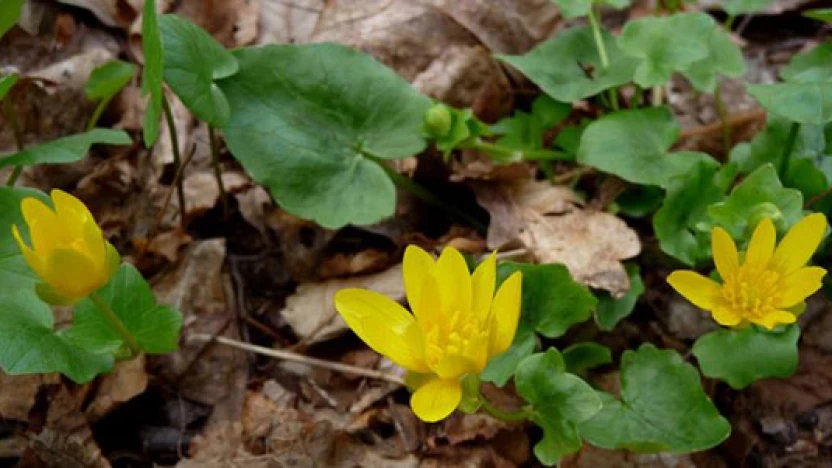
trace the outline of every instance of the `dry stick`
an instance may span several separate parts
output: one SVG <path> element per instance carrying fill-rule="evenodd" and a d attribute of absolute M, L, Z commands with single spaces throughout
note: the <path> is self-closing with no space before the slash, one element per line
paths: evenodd
<path fill-rule="evenodd" d="M 722 126 L 721 122 L 717 122 L 710 124 L 688 129 L 683 129 L 679 136 L 679 140 L 711 134 L 722 130 Z M 735 114 L 728 117 L 729 126 L 736 126 L 746 124 L 758 120 L 764 120 L 766 116 L 766 112 L 762 110 L 753 111 Z"/>
<path fill-rule="evenodd" d="M 171 109 L 167 99 L 164 95 L 162 98 L 163 109 L 170 136 L 174 160 L 174 165 L 178 174 L 182 165 L 177 132 Z M 179 178 L 175 181 L 178 194 L 178 199 L 180 207 L 180 224 L 183 230 L 185 229 L 185 217 L 186 209 L 183 182 L 183 178 Z"/>
<path fill-rule="evenodd" d="M 352 374 L 385 381 L 401 385 L 404 385 L 404 379 L 397 375 L 386 372 L 377 371 L 360 367 L 314 358 L 295 353 L 263 347 L 219 336 L 215 337 L 207 334 L 191 334 L 189 339 L 211 342 L 216 342 L 224 345 L 270 357 L 291 361 L 340 372 Z"/>
<path fill-rule="evenodd" d="M 208 125 L 210 144 L 212 159 L 212 163 L 216 180 L 218 185 L 223 212 L 223 219 L 227 220 L 229 213 L 229 209 L 227 195 L 222 178 L 219 157 L 219 142 L 216 134 L 216 130 L 210 125 Z"/>
<path fill-rule="evenodd" d="M 5 99 L 3 102 L 3 113 L 11 125 L 13 132 L 15 143 L 18 151 L 24 151 L 24 142 L 23 131 L 10 99 Z M 7 180 L 6 185 L 9 186 L 14 186 L 23 170 L 23 166 L 16 166 Z"/>

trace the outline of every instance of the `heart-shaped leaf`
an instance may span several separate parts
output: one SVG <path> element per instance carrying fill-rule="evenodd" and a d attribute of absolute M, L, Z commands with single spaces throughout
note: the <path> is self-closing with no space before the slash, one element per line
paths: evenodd
<path fill-rule="evenodd" d="M 822 82 L 789 82 L 766 85 L 748 85 L 747 90 L 760 104 L 766 111 L 798 123 L 822 125 L 832 120 L 832 80 Z"/>
<path fill-rule="evenodd" d="M 515 382 L 518 393 L 533 406 L 532 420 L 544 430 L 544 437 L 534 448 L 535 454 L 542 463 L 549 465 L 557 463 L 562 456 L 578 451 L 582 445 L 577 430 L 577 424 L 587 420 L 597 414 L 601 409 L 601 400 L 596 392 L 584 381 L 579 377 L 565 372 L 565 364 L 562 356 L 556 349 L 551 348 L 546 352 L 527 357 L 518 367 Z"/>
<path fill-rule="evenodd" d="M 14 73 L 1 77 L 0 78 L 0 101 L 4 98 L 16 83 L 19 78 L 19 74 Z"/>
<path fill-rule="evenodd" d="M 744 75 L 746 71 L 745 61 L 741 50 L 721 28 L 714 26 L 711 30 L 707 41 L 708 55 L 704 58 L 695 62 L 682 72 L 685 76 L 697 90 L 713 93 L 716 89 L 718 76 L 723 75 L 734 78 Z"/>
<path fill-rule="evenodd" d="M 216 85 L 215 81 L 234 75 L 239 69 L 236 58 L 212 37 L 200 27 L 181 17 L 169 14 L 160 17 L 159 24 L 163 47 L 164 67 L 164 80 L 185 105 L 200 119 L 216 127 L 225 125 L 230 117 L 229 104 L 221 89 Z"/>
<path fill-rule="evenodd" d="M 159 125 L 162 112 L 163 92 L 162 86 L 163 80 L 163 54 L 155 1 L 145 1 L 142 19 L 142 41 L 144 60 L 144 65 L 142 83 L 142 94 L 150 96 L 145 116 L 145 121 L 143 129 L 143 138 L 145 146 L 149 148 L 154 144 L 159 135 Z"/>
<path fill-rule="evenodd" d="M 694 63 L 707 58 L 709 54 L 709 39 L 716 22 L 708 15 L 702 13 L 683 13 L 665 17 L 647 17 L 627 22 L 617 43 L 622 52 L 639 60 L 634 76 L 634 81 L 644 89 L 667 83 L 671 78 L 673 73 L 687 70 Z M 668 40 L 668 38 L 676 38 L 679 40 Z"/>
<path fill-rule="evenodd" d="M 519 363 L 534 352 L 537 345 L 536 335 L 528 324 L 521 323 L 518 328 L 514 341 L 511 347 L 500 355 L 489 361 L 486 367 L 480 376 L 481 381 L 491 382 L 501 387 L 505 385 L 515 373 Z"/>
<path fill-rule="evenodd" d="M 37 164 L 51 164 L 75 162 L 85 158 L 92 144 L 127 145 L 132 143 L 131 138 L 123 130 L 100 129 L 94 129 L 84 133 L 61 138 L 28 148 L 21 151 L 0 159 L 0 168 L 10 166 L 29 166 Z"/>
<path fill-rule="evenodd" d="M 551 39 L 537 46 L 525 55 L 516 56 L 498 55 L 497 58 L 511 65 L 519 70 L 553 99 L 568 103 L 590 97 L 612 88 L 625 84 L 632 80 L 633 74 L 638 61 L 620 53 L 613 37 L 607 31 L 602 31 L 602 36 L 608 52 L 610 62 L 608 67 L 603 67 L 594 40 L 592 30 L 588 27 L 575 27 L 559 33 Z"/>
<path fill-rule="evenodd" d="M 766 331 L 751 325 L 741 330 L 722 329 L 707 334 L 697 339 L 692 350 L 698 361 L 704 375 L 722 380 L 735 389 L 743 389 L 758 379 L 774 377 L 787 378 L 793 374 L 798 365 L 798 349 L 797 344 L 801 330 L 795 325 L 790 325 L 783 331 Z"/>
<path fill-rule="evenodd" d="M 568 19 L 575 18 L 588 15 L 594 5 L 607 5 L 619 9 L 629 6 L 631 0 L 553 0 L 559 7 L 563 16 Z"/>
<path fill-rule="evenodd" d="M 575 374 L 581 374 L 590 369 L 607 364 L 612 363 L 612 357 L 610 349 L 597 343 L 591 342 L 575 343 L 563 351 L 563 358 L 567 372 Z"/>
<path fill-rule="evenodd" d="M 108 305 L 136 340 L 140 348 L 148 354 L 162 354 L 175 351 L 178 347 L 179 334 L 182 324 L 182 316 L 177 310 L 164 305 L 158 305 L 151 289 L 143 277 L 132 265 L 124 264 L 110 282 L 98 292 L 103 300 Z M 67 332 L 72 340 L 87 349 L 99 353 L 113 353 L 123 346 L 121 337 L 106 319 L 91 299 L 85 299 L 77 304 L 72 328 Z"/>
<path fill-rule="evenodd" d="M 84 91 L 86 98 L 93 100 L 108 100 L 111 98 L 130 82 L 134 75 L 137 67 L 133 64 L 119 60 L 111 60 L 96 68 L 91 74 L 85 86 Z"/>
<path fill-rule="evenodd" d="M 639 272 L 639 268 L 637 264 L 627 264 L 625 267 L 627 271 L 630 283 L 630 288 L 624 296 L 616 299 L 606 292 L 598 292 L 598 306 L 596 312 L 596 318 L 599 328 L 606 331 L 610 331 L 623 319 L 632 313 L 639 298 L 646 289 Z"/>
<path fill-rule="evenodd" d="M 796 55 L 792 58 L 789 64 L 780 70 L 780 77 L 786 81 L 798 83 L 823 82 L 832 79 L 832 44 L 825 42 L 807 52 Z"/>
<path fill-rule="evenodd" d="M 678 354 L 671 350 L 661 350 L 650 344 L 641 346 L 637 351 L 628 350 L 623 354 L 621 362 L 621 401 L 608 393 L 600 392 L 604 406 L 599 413 L 579 426 L 579 434 L 594 446 L 607 449 L 626 449 L 644 452 L 665 452 L 684 453 L 703 450 L 716 446 L 729 436 L 731 429 L 729 422 L 720 415 L 700 386 L 700 375 L 693 366 L 684 362 Z"/>
<path fill-rule="evenodd" d="M 3 0 L 0 4 L 0 39 L 13 26 L 14 26 L 20 17 L 23 4 L 24 4 L 25 0 Z"/>
<path fill-rule="evenodd" d="M 666 186 L 672 177 L 686 172 L 699 161 L 708 161 L 715 164 L 712 158 L 703 153 L 685 152 L 669 154 L 668 150 L 677 140 L 680 128 L 670 110 L 665 107 L 622 111 L 609 114 L 597 120 L 588 126 L 582 136 L 577 160 L 581 163 L 615 175 L 633 183 L 647 185 Z"/>
<path fill-rule="evenodd" d="M 743 14 L 760 12 L 765 9 L 775 1 L 773 0 L 724 0 L 722 6 L 725 12 L 732 16 L 742 15 Z"/>
<path fill-rule="evenodd" d="M 113 356 L 106 354 L 94 354 L 75 343 L 62 332 L 55 332 L 54 326 L 53 312 L 48 306 L 37 298 L 32 289 L 10 289 L 4 282 L 3 290 L 0 294 L 0 321 L 3 325 L 0 329 L 0 363 L 5 373 L 12 375 L 61 372 L 75 382 L 82 383 L 90 381 L 99 373 L 109 372 L 113 365 Z"/>
<path fill-rule="evenodd" d="M 311 44 L 307 45 L 275 45 L 234 51 L 240 67 L 239 73 L 218 82 L 231 104 L 231 118 L 223 132 L 233 154 L 256 180 L 269 188 L 283 208 L 300 217 L 311 219 L 328 228 L 338 228 L 348 224 L 371 224 L 393 214 L 395 203 L 395 187 L 380 165 L 381 160 L 403 158 L 420 152 L 426 145 L 420 131 L 423 116 L 431 105 L 430 100 L 416 91 L 392 71 L 361 52 L 337 44 Z"/>
<path fill-rule="evenodd" d="M 49 198 L 41 192 L 33 189 L 5 187 L 0 187 L 0 286 L 0 290 L 5 291 L 29 290 L 34 291 L 34 286 L 36 279 L 30 268 L 26 265 L 19 247 L 13 237 L 12 232 L 12 226 L 17 225 L 24 237 L 28 239 L 28 229 L 22 216 L 20 207 L 23 199 L 29 197 L 37 198 L 49 204 Z"/>

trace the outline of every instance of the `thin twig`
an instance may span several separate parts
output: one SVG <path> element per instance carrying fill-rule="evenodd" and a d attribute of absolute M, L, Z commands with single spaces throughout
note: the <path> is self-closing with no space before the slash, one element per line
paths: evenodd
<path fill-rule="evenodd" d="M 174 161 L 175 170 L 178 174 L 182 165 L 183 167 L 179 146 L 178 137 L 172 112 L 167 98 L 163 96 L 162 101 L 164 113 L 170 136 Z M 176 186 L 180 208 L 180 224 L 183 230 L 185 229 L 186 208 L 184 192 L 183 178 L 180 177 L 174 181 Z"/>
<path fill-rule="evenodd" d="M 397 375 L 386 372 L 378 371 L 310 357 L 303 355 L 282 350 L 278 350 L 259 346 L 219 336 L 213 336 L 205 334 L 194 334 L 189 336 L 190 339 L 210 342 L 211 341 L 239 349 L 275 358 L 305 364 L 312 366 L 355 375 L 386 381 L 404 386 L 404 379 Z"/>
<path fill-rule="evenodd" d="M 214 127 L 208 125 L 208 129 L 210 142 L 210 146 L 212 158 L 212 163 L 219 190 L 223 213 L 223 219 L 227 220 L 229 213 L 229 209 L 227 195 L 222 178 L 222 174 L 220 166 L 219 155 L 219 141 Z"/>

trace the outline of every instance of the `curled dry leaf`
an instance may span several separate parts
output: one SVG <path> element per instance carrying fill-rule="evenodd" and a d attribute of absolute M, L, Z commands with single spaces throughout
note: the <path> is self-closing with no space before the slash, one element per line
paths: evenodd
<path fill-rule="evenodd" d="M 27 421 L 29 417 L 29 413 L 36 401 L 37 394 L 43 386 L 48 385 L 56 384 L 60 382 L 60 376 L 56 374 L 10 376 L 0 371 L 0 418 L 5 419 L 21 421 Z M 8 389 L 14 389 L 14 391 L 8 391 Z"/>
<path fill-rule="evenodd" d="M 292 328 L 301 340 L 309 344 L 323 341 L 343 333 L 348 330 L 345 324 L 334 308 L 333 298 L 337 291 L 344 288 L 359 288 L 372 290 L 385 295 L 396 301 L 404 301 L 405 294 L 402 279 L 402 266 L 399 264 L 382 272 L 366 276 L 331 280 L 319 283 L 309 283 L 301 284 L 295 293 L 287 298 L 285 308 L 281 311 L 281 315 Z"/>
<path fill-rule="evenodd" d="M 144 392 L 148 384 L 148 376 L 145 370 L 145 356 L 142 355 L 135 359 L 117 362 L 113 372 L 100 378 L 94 400 L 86 410 L 86 415 L 91 421 L 95 421 L 105 416 L 121 404 Z"/>
<path fill-rule="evenodd" d="M 591 287 L 606 290 L 616 297 L 623 295 L 629 288 L 629 279 L 621 261 L 634 257 L 640 253 L 641 246 L 637 234 L 620 219 L 608 213 L 581 208 L 574 193 L 567 188 L 553 186 L 546 182 L 520 181 L 514 183 L 500 184 L 475 184 L 475 191 L 478 201 L 492 215 L 488 233 L 488 248 L 496 249 L 526 248 L 539 263 L 563 263 L 576 280 Z"/>

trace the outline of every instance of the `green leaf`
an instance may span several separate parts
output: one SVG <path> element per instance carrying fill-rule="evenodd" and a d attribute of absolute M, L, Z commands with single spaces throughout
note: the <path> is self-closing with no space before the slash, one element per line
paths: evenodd
<path fill-rule="evenodd" d="M 182 315 L 176 310 L 164 305 L 158 305 L 150 287 L 142 276 L 132 265 L 123 264 L 110 283 L 98 292 L 106 304 L 110 306 L 115 314 L 135 338 L 141 349 L 148 354 L 162 354 L 175 351 L 178 347 L 179 334 L 182 324 Z M 73 341 L 97 352 L 114 352 L 122 346 L 122 339 L 101 313 L 92 300 L 84 299 L 77 305 L 72 329 L 68 332 Z"/>
<path fill-rule="evenodd" d="M 789 64 L 780 70 L 780 75 L 783 80 L 798 83 L 809 83 L 829 81 L 832 76 L 832 43 L 824 42 L 819 45 L 808 52 L 796 55 L 792 58 Z"/>
<path fill-rule="evenodd" d="M 491 382 L 502 388 L 513 376 L 520 362 L 533 353 L 537 344 L 534 332 L 528 325 L 521 323 L 519 327 L 512 346 L 507 350 L 495 358 L 490 360 L 480 377 L 482 381 Z"/>
<path fill-rule="evenodd" d="M 719 169 L 716 165 L 704 161 L 696 164 L 687 173 L 671 178 L 667 186 L 667 195 L 662 206 L 656 213 L 653 219 L 653 226 L 662 251 L 689 266 L 695 266 L 699 260 L 709 256 L 710 252 L 705 241 L 703 250 L 703 238 L 710 238 L 710 233 L 697 227 L 706 215 L 708 206 L 724 199 L 725 189 L 717 184 L 717 173 Z"/>
<path fill-rule="evenodd" d="M 824 9 L 816 9 L 810 10 L 803 12 L 803 15 L 809 18 L 814 19 L 828 23 L 832 23 L 832 8 L 828 8 Z"/>
<path fill-rule="evenodd" d="M 112 356 L 91 353 L 70 340 L 65 334 L 54 330 L 53 312 L 47 305 L 39 300 L 31 289 L 11 289 L 4 282 L 3 290 L 0 294 L 0 321 L 3 325 L 0 329 L 0 364 L 6 374 L 15 375 L 60 372 L 77 383 L 85 383 L 93 379 L 97 374 L 111 371 L 113 364 Z"/>
<path fill-rule="evenodd" d="M 710 32 L 708 40 L 708 55 L 704 58 L 691 64 L 687 69 L 681 71 L 697 90 L 713 93 L 717 88 L 719 74 L 734 78 L 742 77 L 747 70 L 742 52 L 738 46 L 733 42 L 728 34 L 718 27 L 713 27 Z"/>
<path fill-rule="evenodd" d="M 797 343 L 801 332 L 797 325 L 791 325 L 782 331 L 767 331 L 754 326 L 748 326 L 741 330 L 721 329 L 707 334 L 697 339 L 692 350 L 698 361 L 704 375 L 725 381 L 734 389 L 742 389 L 759 379 L 772 377 L 787 378 L 793 374 L 798 364 L 798 350 Z"/>
<path fill-rule="evenodd" d="M 605 4 L 618 9 L 622 9 L 630 5 L 630 0 L 553 0 L 553 2 L 559 6 L 562 15 L 567 19 L 571 19 L 588 15 L 594 5 Z"/>
<path fill-rule="evenodd" d="M 0 38 L 2 38 L 9 29 L 16 24 L 20 17 L 23 4 L 25 0 L 3 0 L 0 3 Z"/>
<path fill-rule="evenodd" d="M 773 0 L 723 0 L 723 8 L 725 12 L 732 16 L 735 16 L 743 14 L 760 12 L 765 9 L 775 1 Z"/>
<path fill-rule="evenodd" d="M 606 115 L 589 125 L 582 135 L 578 158 L 581 163 L 615 175 L 633 183 L 665 187 L 673 176 L 685 173 L 695 164 L 700 161 L 709 161 L 716 165 L 713 159 L 703 153 L 687 152 L 668 154 L 668 150 L 677 140 L 680 128 L 669 109 L 663 107 L 622 111 Z"/>
<path fill-rule="evenodd" d="M 544 437 L 534 448 L 535 454 L 541 462 L 548 465 L 557 463 L 562 456 L 580 450 L 581 442 L 576 429 L 576 425 L 591 418 L 601 410 L 601 400 L 594 390 L 578 376 L 566 373 L 563 358 L 556 349 L 551 348 L 545 352 L 533 355 L 525 359 L 518 367 L 515 379 L 516 388 L 519 394 L 533 406 L 534 412 L 532 420 L 544 430 Z"/>
<path fill-rule="evenodd" d="M 776 171 L 772 165 L 766 164 L 755 171 L 734 188 L 726 200 L 712 205 L 708 207 L 708 214 L 713 223 L 724 228 L 736 239 L 750 233 L 754 226 L 749 227 L 748 222 L 754 208 L 760 204 L 767 202 L 776 205 L 783 216 L 784 228 L 788 228 L 802 218 L 803 213 L 802 208 L 803 198 L 799 190 L 783 188 Z"/>
<path fill-rule="evenodd" d="M 53 164 L 74 162 L 85 158 L 92 144 L 128 145 L 133 142 L 123 130 L 99 129 L 94 129 L 84 133 L 61 138 L 36 146 L 27 148 L 4 158 L 0 159 L 0 168 L 8 166 L 29 166 L 37 164 Z"/>
<path fill-rule="evenodd" d="M 16 83 L 19 78 L 19 74 L 13 73 L 5 76 L 0 77 L 0 102 L 4 98 Z"/>
<path fill-rule="evenodd" d="M 626 54 L 639 59 L 639 63 L 635 71 L 634 80 L 640 87 L 647 88 L 665 84 L 671 79 L 673 72 L 688 70 L 694 63 L 707 58 L 709 54 L 709 43 L 702 38 L 710 38 L 715 22 L 711 17 L 703 13 L 683 13 L 665 17 L 647 17 L 628 22 L 623 29 L 618 41 L 619 48 Z"/>
<path fill-rule="evenodd" d="M 523 271 L 521 320 L 539 333 L 550 338 L 562 336 L 572 325 L 589 320 L 598 301 L 586 287 L 574 281 L 566 267 L 559 264 L 535 265 L 507 262 L 498 265 L 498 278 L 504 278 L 516 271 Z"/>
<path fill-rule="evenodd" d="M 451 120 L 450 128 L 447 133 L 438 137 L 434 137 L 437 149 L 441 151 L 446 158 L 455 149 L 465 147 L 467 144 L 481 136 L 487 135 L 491 135 L 488 126 L 475 117 L 471 109 L 456 109 L 437 102 L 431 109 L 438 108 L 446 110 L 450 116 Z M 426 137 L 431 138 L 423 124 L 422 132 Z"/>
<path fill-rule="evenodd" d="M 0 286 L 0 293 L 4 291 L 33 290 L 36 279 L 34 274 L 24 261 L 21 251 L 12 234 L 12 226 L 17 225 L 24 238 L 28 239 L 28 228 L 22 216 L 20 208 L 23 198 L 34 197 L 49 204 L 49 198 L 38 190 L 23 188 L 0 187 Z"/>
<path fill-rule="evenodd" d="M 593 445 L 604 449 L 625 449 L 642 452 L 665 452 L 684 453 L 705 450 L 721 443 L 730 434 L 731 426 L 718 412 L 700 386 L 700 375 L 693 366 L 684 362 L 678 354 L 671 350 L 661 350 L 650 344 L 644 344 L 636 351 L 629 350 L 624 353 L 621 362 L 621 400 L 602 392 L 603 409 L 589 420 L 579 425 L 580 435 Z"/>
<path fill-rule="evenodd" d="M 607 364 L 612 363 L 612 356 L 609 348 L 594 342 L 576 343 L 563 351 L 563 358 L 567 372 L 575 374 L 581 374 L 590 369 Z"/>
<path fill-rule="evenodd" d="M 495 133 L 502 135 L 497 142 L 498 147 L 512 150 L 516 160 L 557 159 L 559 153 L 544 148 L 544 134 L 568 117 L 572 109 L 571 104 L 558 102 L 545 95 L 541 95 L 533 102 L 531 114 L 519 110 L 512 116 L 501 120 L 490 129 Z"/>
<path fill-rule="evenodd" d="M 594 40 L 592 30 L 588 27 L 576 27 L 560 32 L 551 39 L 537 46 L 525 55 L 516 56 L 498 55 L 497 58 L 516 68 L 555 100 L 570 103 L 590 97 L 612 88 L 625 84 L 632 80 L 637 61 L 620 53 L 612 35 L 606 31 L 602 31 L 603 39 L 607 49 L 610 63 L 607 68 L 603 68 Z"/>
<path fill-rule="evenodd" d="M 142 95 L 150 95 L 145 117 L 145 122 L 143 130 L 143 138 L 145 146 L 149 148 L 154 144 L 159 135 L 159 124 L 162 111 L 163 91 L 162 87 L 163 77 L 163 54 L 155 1 L 145 1 L 142 19 L 142 33 L 144 64 L 142 83 Z"/>
<path fill-rule="evenodd" d="M 187 20 L 176 15 L 169 14 L 161 17 L 159 24 L 162 39 L 164 59 L 164 80 L 185 105 L 200 119 L 216 127 L 225 125 L 230 117 L 230 110 L 228 101 L 215 81 L 231 76 L 238 72 L 239 68 L 236 58 L 203 29 Z"/>
<path fill-rule="evenodd" d="M 646 186 L 634 185 L 626 188 L 624 192 L 617 198 L 615 202 L 619 209 L 619 213 L 625 216 L 637 218 L 645 217 L 651 214 L 657 210 L 663 202 L 665 193 L 661 188 L 654 186 Z"/>
<path fill-rule="evenodd" d="M 824 82 L 790 82 L 766 85 L 748 85 L 747 90 L 760 104 L 765 110 L 771 113 L 798 123 L 822 125 L 832 120 L 832 81 Z"/>
<path fill-rule="evenodd" d="M 85 86 L 84 91 L 86 97 L 91 100 L 108 100 L 111 98 L 130 82 L 136 71 L 137 67 L 134 64 L 115 59 L 105 63 L 93 70 Z"/>
<path fill-rule="evenodd" d="M 393 214 L 395 205 L 395 187 L 380 165 L 382 159 L 399 159 L 418 153 L 426 146 L 420 131 L 423 116 L 432 103 L 392 71 L 361 52 L 336 44 L 309 44 L 305 45 L 272 45 L 234 51 L 240 67 L 238 74 L 217 82 L 230 102 L 232 114 L 224 133 L 231 151 L 255 180 L 269 188 L 282 208 L 300 217 L 313 220 L 324 227 L 334 229 L 349 224 L 371 224 Z"/>
<path fill-rule="evenodd" d="M 598 292 L 598 298 L 599 302 L 596 312 L 596 320 L 599 326 L 602 330 L 609 331 L 613 329 L 620 321 L 632 313 L 639 298 L 645 290 L 645 286 L 640 275 L 638 265 L 634 264 L 626 264 L 625 267 L 627 271 L 630 284 L 630 288 L 624 296 L 618 299 L 614 298 L 607 292 Z"/>

